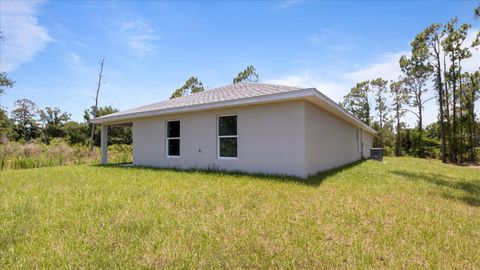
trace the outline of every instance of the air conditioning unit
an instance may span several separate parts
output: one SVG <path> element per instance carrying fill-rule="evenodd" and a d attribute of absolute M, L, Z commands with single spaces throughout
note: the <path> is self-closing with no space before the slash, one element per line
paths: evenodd
<path fill-rule="evenodd" d="M 370 158 L 374 160 L 383 161 L 383 148 L 371 148 L 370 151 Z"/>

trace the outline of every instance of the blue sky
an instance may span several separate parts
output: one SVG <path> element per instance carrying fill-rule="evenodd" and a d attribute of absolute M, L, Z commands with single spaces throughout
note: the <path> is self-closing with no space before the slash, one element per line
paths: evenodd
<path fill-rule="evenodd" d="M 398 58 L 409 51 L 409 43 L 417 33 L 433 22 L 445 22 L 455 16 L 462 22 L 471 23 L 476 32 L 479 28 L 479 20 L 475 21 L 472 13 L 478 1 L 397 1 L 302 1 L 182 2 L 124 1 L 118 2 L 66 1 L 21 2 L 20 1 L 0 1 L 0 26 L 6 37 L 0 48 L 0 71 L 6 71 L 16 82 L 16 86 L 1 97 L 1 105 L 10 110 L 15 100 L 22 98 L 31 99 L 41 107 L 56 106 L 72 114 L 73 120 L 81 120 L 84 109 L 92 105 L 100 58 L 105 55 L 105 82 L 102 86 L 100 104 L 125 109 L 165 99 L 190 76 L 197 76 L 209 89 L 230 83 L 234 75 L 249 65 L 255 66 L 263 82 L 315 87 L 336 101 L 340 100 L 356 82 L 381 76 L 393 80 L 399 75 Z M 434 121 L 437 115 L 433 100 L 426 110 L 426 122 Z M 480 54 L 476 51 L 466 68 L 472 69 L 479 68 Z M 406 120 L 413 124 L 414 118 L 410 115 Z"/>

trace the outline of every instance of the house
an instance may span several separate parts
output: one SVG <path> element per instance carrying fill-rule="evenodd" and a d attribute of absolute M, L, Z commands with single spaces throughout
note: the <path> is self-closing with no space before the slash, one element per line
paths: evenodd
<path fill-rule="evenodd" d="M 254 83 L 239 83 L 197 93 L 111 114 L 93 119 L 92 123 L 102 124 L 101 142 L 102 164 L 107 163 L 107 135 L 109 125 L 124 125 L 133 126 L 133 165 L 164 167 L 210 169 L 289 175 L 304 178 L 321 171 L 341 166 L 369 156 L 369 151 L 372 146 L 374 130 L 350 114 L 333 101 L 314 88 L 301 88 L 288 86 Z"/>

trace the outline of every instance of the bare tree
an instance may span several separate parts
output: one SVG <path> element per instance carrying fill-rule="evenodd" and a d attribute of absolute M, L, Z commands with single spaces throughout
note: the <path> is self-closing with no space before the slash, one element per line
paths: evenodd
<path fill-rule="evenodd" d="M 100 65 L 100 70 L 98 78 L 97 88 L 96 91 L 95 102 L 93 108 L 92 114 L 93 118 L 97 117 L 98 106 L 98 102 L 99 94 L 103 76 L 103 69 L 105 56 L 104 58 L 103 56 Z M 91 147 L 93 147 L 94 138 L 96 127 L 95 123 L 92 123 L 91 137 L 90 138 Z"/>

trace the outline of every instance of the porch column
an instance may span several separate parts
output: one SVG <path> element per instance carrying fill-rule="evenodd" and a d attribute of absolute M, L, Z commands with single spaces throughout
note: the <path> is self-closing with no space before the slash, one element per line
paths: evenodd
<path fill-rule="evenodd" d="M 107 164 L 108 162 L 108 125 L 102 124 L 101 127 L 101 164 Z"/>

